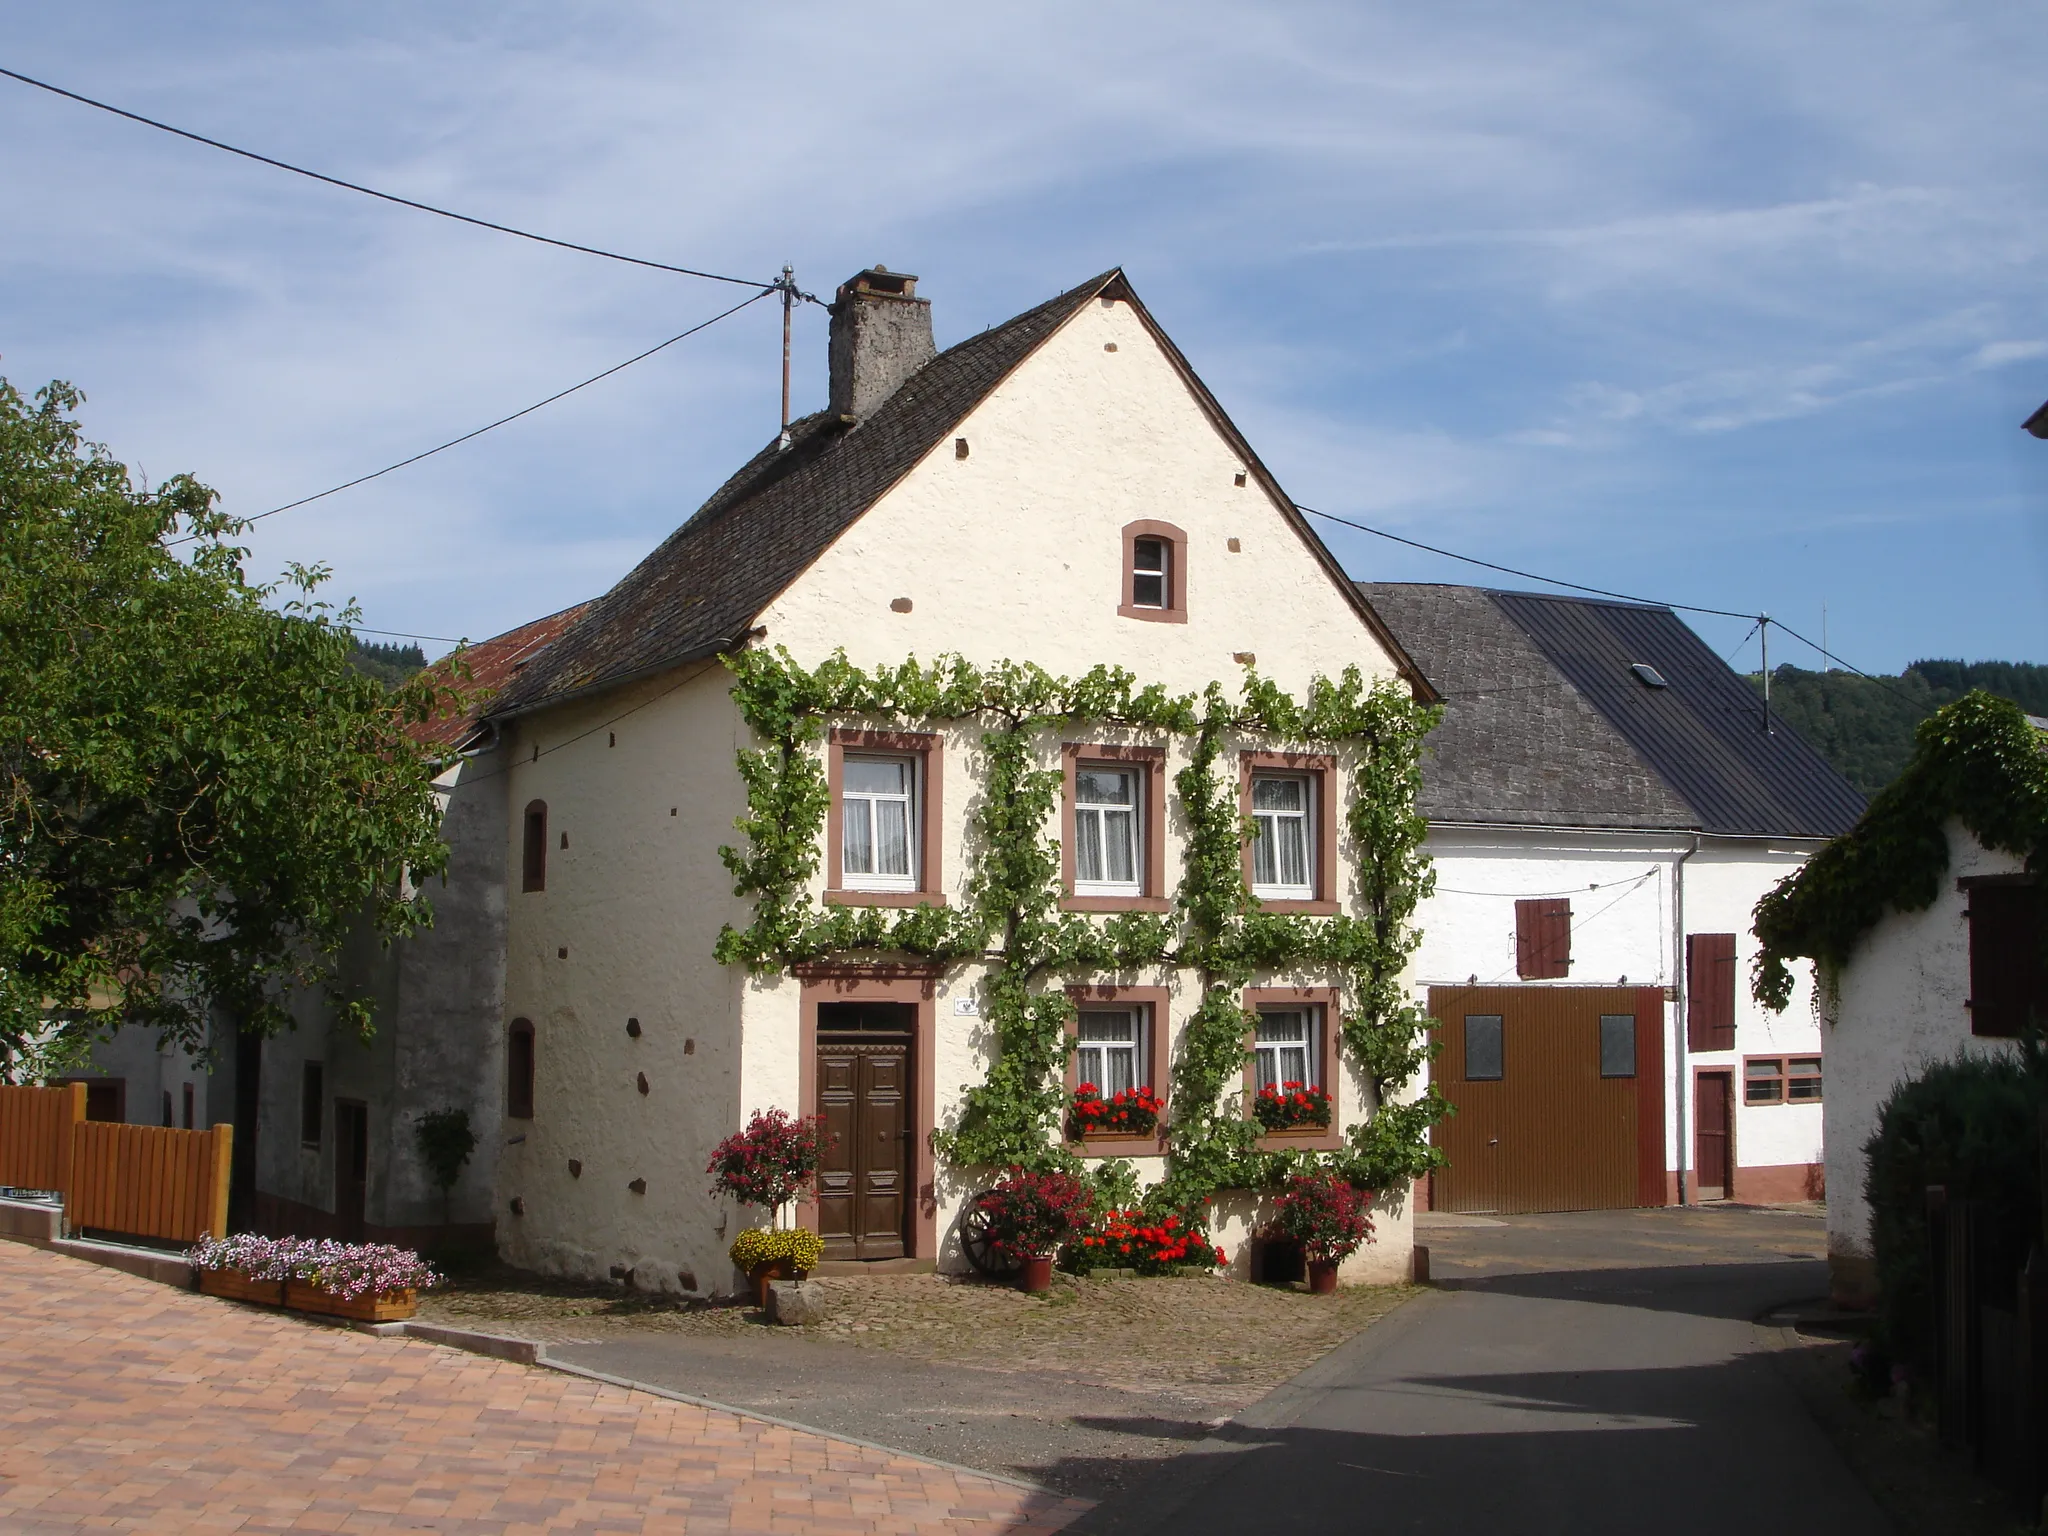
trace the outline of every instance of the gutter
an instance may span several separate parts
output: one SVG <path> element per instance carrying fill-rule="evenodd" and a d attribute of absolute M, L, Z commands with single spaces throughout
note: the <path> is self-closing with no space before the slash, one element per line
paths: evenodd
<path fill-rule="evenodd" d="M 1678 857 L 1673 867 L 1673 971 L 1677 1001 L 1675 1022 L 1676 1144 L 1675 1153 L 1678 1199 L 1681 1208 L 1690 1203 L 1688 1199 L 1688 1065 L 1686 1053 L 1688 1044 L 1689 972 L 1684 955 L 1684 865 L 1701 849 L 1701 837 L 1712 834 L 1701 834 L 1694 837 L 1692 847 Z"/>
<path fill-rule="evenodd" d="M 1576 823 L 1530 823 L 1445 820 L 1426 817 L 1430 829 L 1520 832 L 1555 834 L 1581 832 L 1634 836 L 1661 834 L 1692 839 L 1696 853 L 1702 840 L 1741 842 L 1796 842 L 1823 845 L 1836 841 L 1834 836 L 1817 834 L 1756 832 L 1725 833 L 1666 826 L 1629 826 Z"/>

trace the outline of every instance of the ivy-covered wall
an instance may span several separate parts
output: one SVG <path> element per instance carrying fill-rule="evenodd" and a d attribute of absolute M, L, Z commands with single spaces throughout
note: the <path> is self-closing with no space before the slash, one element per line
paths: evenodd
<path fill-rule="evenodd" d="M 741 845 L 720 850 L 754 919 L 720 935 L 717 959 L 765 975 L 827 958 L 913 956 L 944 966 L 984 965 L 982 1012 L 995 1042 L 988 1070 L 933 1141 L 954 1170 L 1080 1165 L 1061 1135 L 1069 983 L 1166 965 L 1197 975 L 1201 1001 L 1181 1023 L 1169 1091 L 1167 1172 L 1146 1197 L 1157 1205 L 1191 1211 L 1220 1190 L 1260 1189 L 1310 1165 L 1326 1167 L 1371 1190 L 1395 1192 L 1435 1163 L 1427 1131 L 1445 1108 L 1432 1089 L 1402 1102 L 1430 1053 L 1426 1017 L 1405 995 L 1401 976 L 1417 940 L 1413 912 L 1432 885 L 1416 803 L 1421 743 L 1436 714 L 1386 680 L 1368 684 L 1355 668 L 1292 697 L 1247 666 L 1236 688 L 1176 694 L 1107 665 L 1069 679 L 1021 662 L 978 667 L 956 656 L 864 670 L 837 655 L 808 670 L 782 649 L 733 654 L 733 697 L 759 743 L 738 753 L 749 804 Z M 979 772 L 972 791 L 966 900 L 953 906 L 896 907 L 822 906 L 815 897 L 829 799 L 822 746 L 829 724 L 976 728 Z M 1059 744 L 1101 727 L 1168 744 L 1182 857 L 1171 911 L 1097 916 L 1061 911 Z M 1313 975 L 1341 990 L 1337 1027 L 1345 1057 L 1373 1089 L 1372 1113 L 1346 1126 L 1337 1151 L 1261 1150 L 1261 1126 L 1244 1115 L 1234 1088 L 1248 1058 L 1242 990 L 1257 977 Z M 1342 807 L 1350 877 L 1338 916 L 1277 915 L 1260 910 L 1243 881 L 1241 849 L 1250 830 L 1238 807 L 1237 746 L 1333 749 L 1346 781 Z M 1119 1199 L 1137 1195 L 1129 1164 L 1106 1164 L 1095 1175 Z"/>

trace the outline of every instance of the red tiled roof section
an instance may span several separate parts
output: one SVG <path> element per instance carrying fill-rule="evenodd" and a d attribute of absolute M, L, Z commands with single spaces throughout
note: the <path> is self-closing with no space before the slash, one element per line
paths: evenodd
<path fill-rule="evenodd" d="M 471 678 L 462 686 L 467 706 L 460 714 L 444 715 L 408 728 L 413 739 L 424 746 L 453 749 L 469 735 L 488 702 L 548 646 L 565 633 L 592 605 L 587 601 L 473 645 L 464 654 Z M 428 671 L 447 667 L 446 659 L 433 665 Z"/>

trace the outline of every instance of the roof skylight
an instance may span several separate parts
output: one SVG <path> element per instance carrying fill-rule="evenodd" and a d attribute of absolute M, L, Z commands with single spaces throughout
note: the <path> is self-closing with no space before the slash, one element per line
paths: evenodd
<path fill-rule="evenodd" d="M 1640 682 L 1653 689 L 1663 689 L 1669 686 L 1663 675 L 1652 665 L 1642 662 L 1630 663 L 1630 669 Z"/>

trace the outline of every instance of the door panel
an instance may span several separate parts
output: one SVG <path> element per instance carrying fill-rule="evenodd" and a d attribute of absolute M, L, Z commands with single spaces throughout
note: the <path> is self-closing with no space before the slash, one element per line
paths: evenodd
<path fill-rule="evenodd" d="M 1450 1159 L 1433 1177 L 1432 1204 L 1443 1211 L 1508 1213 L 1633 1207 L 1641 1202 L 1643 1185 L 1639 1112 L 1645 1103 L 1653 1116 L 1661 1115 L 1655 1060 L 1644 1037 L 1662 1028 L 1661 1004 L 1646 1018 L 1639 988 L 1523 987 L 1432 988 L 1430 1005 L 1442 1049 L 1433 1067 L 1433 1080 L 1456 1112 L 1436 1127 L 1432 1140 Z M 1602 1076 L 1602 1015 L 1636 1015 L 1638 1056 L 1636 1076 Z M 1498 1059 L 1492 1051 L 1494 1016 L 1500 1018 Z M 1468 1064 L 1468 1036 L 1481 1056 Z"/>
<path fill-rule="evenodd" d="M 1695 1151 L 1694 1162 L 1698 1197 L 1702 1199 L 1726 1199 L 1730 1193 L 1732 1080 L 1730 1074 L 1723 1072 L 1698 1073 L 1695 1080 Z"/>
<path fill-rule="evenodd" d="M 909 1210 L 909 1042 L 826 1038 L 819 1041 L 817 1062 L 818 1108 L 832 1139 L 822 1161 L 817 1191 L 819 1230 L 828 1260 L 878 1260 L 905 1256 Z"/>

